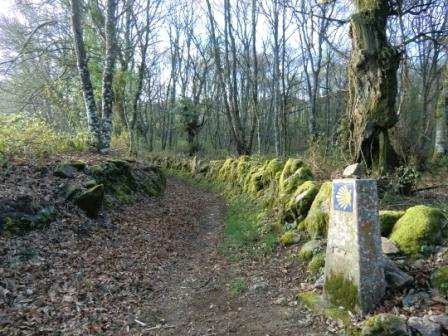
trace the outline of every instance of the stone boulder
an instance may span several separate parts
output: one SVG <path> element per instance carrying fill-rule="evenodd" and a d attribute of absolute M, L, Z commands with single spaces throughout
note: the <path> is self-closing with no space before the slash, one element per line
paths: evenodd
<path fill-rule="evenodd" d="M 364 323 L 361 332 L 361 336 L 409 336 L 410 334 L 406 324 L 406 320 L 402 317 L 391 314 L 379 314 L 368 318 Z"/>
<path fill-rule="evenodd" d="M 312 181 L 308 181 L 300 185 L 294 193 L 287 199 L 284 214 L 284 218 L 287 222 L 298 221 L 303 220 L 306 216 L 319 190 L 316 182 Z"/>
<path fill-rule="evenodd" d="M 104 195 L 104 185 L 100 184 L 93 187 L 74 196 L 73 200 L 76 205 L 85 212 L 88 217 L 94 218 L 98 217 L 103 205 Z"/>
<path fill-rule="evenodd" d="M 366 169 L 365 164 L 361 163 L 357 163 L 350 165 L 345 168 L 342 174 L 344 178 L 364 178 L 366 175 Z"/>
<path fill-rule="evenodd" d="M 332 182 L 324 182 L 320 188 L 310 207 L 306 217 L 299 225 L 300 229 L 304 230 L 313 238 L 325 237 L 328 229 L 330 208 L 330 204 L 332 188 Z"/>
<path fill-rule="evenodd" d="M 384 267 L 385 279 L 388 286 L 392 288 L 400 288 L 405 287 L 413 283 L 413 277 L 404 272 L 398 268 L 394 262 L 385 256 L 383 257 Z"/>
<path fill-rule="evenodd" d="M 153 166 L 131 166 L 130 162 L 122 160 L 109 160 L 92 166 L 87 169 L 89 177 L 94 180 L 96 184 L 103 184 L 107 205 L 111 205 L 117 202 L 119 203 L 130 204 L 136 201 L 137 194 L 141 192 L 149 196 L 158 196 L 164 191 L 166 181 L 164 176 L 159 167 Z"/>
<path fill-rule="evenodd" d="M 301 248 L 298 255 L 300 259 L 306 261 L 310 261 L 313 257 L 319 253 L 324 251 L 325 247 L 325 242 L 322 240 L 317 239 L 313 239 L 304 244 Z"/>
<path fill-rule="evenodd" d="M 399 250 L 395 244 L 388 239 L 384 237 L 381 237 L 381 244 L 383 253 L 387 255 L 400 253 L 399 252 Z"/>
<path fill-rule="evenodd" d="M 56 211 L 54 207 L 35 203 L 30 195 L 20 195 L 13 199 L 4 199 L 0 200 L 0 233 L 5 232 L 12 234 L 23 234 L 29 231 L 43 228 L 52 222 L 56 216 Z"/>
<path fill-rule="evenodd" d="M 420 317 L 418 317 L 414 316 L 409 318 L 407 323 L 408 323 L 409 328 L 413 330 L 413 331 L 417 331 L 421 336 L 441 336 L 442 334 L 442 330 L 441 325 L 438 324 L 430 320 L 428 316 Z"/>
<path fill-rule="evenodd" d="M 409 208 L 401 218 L 396 223 L 393 228 L 392 233 L 389 238 L 393 242 L 397 245 L 402 252 L 410 254 L 414 254 L 421 253 L 425 247 L 434 245 L 440 242 L 446 235 L 446 218 L 440 210 L 435 208 L 423 205 L 420 205 Z"/>
<path fill-rule="evenodd" d="M 87 164 L 81 161 L 71 161 L 69 162 L 64 162 L 56 166 L 53 172 L 55 176 L 62 178 L 70 178 L 74 177 L 74 176 L 77 171 L 81 171 L 85 169 Z"/>

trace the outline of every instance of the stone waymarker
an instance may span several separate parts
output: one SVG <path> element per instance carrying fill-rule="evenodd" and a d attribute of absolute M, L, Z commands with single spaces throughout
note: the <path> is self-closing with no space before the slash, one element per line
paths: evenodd
<path fill-rule="evenodd" d="M 324 297 L 332 304 L 344 307 L 352 311 L 359 311 L 365 313 L 371 311 L 382 298 L 385 292 L 384 264 L 382 257 L 379 221 L 378 216 L 378 202 L 376 181 L 369 179 L 342 179 L 333 181 L 332 190 L 330 219 L 325 268 Z"/>

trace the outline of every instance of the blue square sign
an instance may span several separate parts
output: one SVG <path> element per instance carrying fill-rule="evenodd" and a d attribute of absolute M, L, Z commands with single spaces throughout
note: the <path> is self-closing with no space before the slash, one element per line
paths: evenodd
<path fill-rule="evenodd" d="M 334 182 L 332 192 L 333 207 L 335 210 L 347 212 L 353 212 L 353 206 L 354 188 L 353 184 L 349 183 L 339 182 Z"/>

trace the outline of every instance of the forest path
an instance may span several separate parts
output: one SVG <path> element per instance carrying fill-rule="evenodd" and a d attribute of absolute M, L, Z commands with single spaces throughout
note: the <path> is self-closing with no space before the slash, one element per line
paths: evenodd
<path fill-rule="evenodd" d="M 225 206 L 222 200 L 212 193 L 192 186 L 175 178 L 169 178 L 164 204 L 169 206 L 174 194 L 178 204 L 184 203 L 200 209 L 190 234 L 185 237 L 185 245 L 161 272 L 160 276 L 166 280 L 154 291 L 151 300 L 156 309 L 142 314 L 157 324 L 147 330 L 152 335 L 309 335 L 324 335 L 326 332 L 316 326 L 321 323 L 312 319 L 307 312 L 296 303 L 295 296 L 299 290 L 298 270 L 288 256 L 277 254 L 265 259 L 251 260 L 229 261 L 219 253 L 219 245 L 223 238 L 225 225 Z"/>
<path fill-rule="evenodd" d="M 119 206 L 110 210 L 102 221 L 90 221 L 67 210 L 66 217 L 60 219 L 46 229 L 8 238 L 0 236 L 0 335 L 16 336 L 29 335 L 65 335 L 69 336 L 104 335 L 110 336 L 171 335 L 182 336 L 235 335 L 248 336 L 327 335 L 327 330 L 320 317 L 313 317 L 297 303 L 296 296 L 305 277 L 304 268 L 293 256 L 296 247 L 285 249 L 281 246 L 266 258 L 245 258 L 230 262 L 220 252 L 220 245 L 225 237 L 225 202 L 215 194 L 195 187 L 176 178 L 169 177 L 164 195 L 159 198 L 145 198 L 135 204 Z M 35 185 L 36 179 L 32 179 L 29 185 Z"/>

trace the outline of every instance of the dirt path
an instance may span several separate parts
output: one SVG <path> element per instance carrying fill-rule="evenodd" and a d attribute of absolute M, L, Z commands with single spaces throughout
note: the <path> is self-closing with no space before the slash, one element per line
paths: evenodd
<path fill-rule="evenodd" d="M 291 257 L 291 251 L 279 250 L 271 258 L 230 262 L 219 253 L 219 244 L 223 237 L 225 208 L 223 202 L 216 195 L 189 185 L 174 178 L 169 178 L 165 195 L 159 199 L 146 199 L 131 206 L 114 209 L 103 226 L 71 217 L 63 218 L 45 231 L 35 231 L 23 236 L 0 239 L 0 335 L 195 335 L 199 336 L 214 335 L 325 335 L 320 319 L 311 317 L 295 300 L 303 275 L 296 260 Z"/>
<path fill-rule="evenodd" d="M 275 255 L 271 260 L 230 262 L 218 253 L 219 243 L 223 237 L 225 207 L 220 199 L 212 193 L 189 186 L 177 179 L 169 179 L 168 192 L 176 188 L 186 189 L 190 195 L 201 203 L 201 211 L 198 222 L 198 231 L 189 237 L 188 245 L 180 256 L 173 261 L 164 275 L 168 281 L 154 291 L 153 300 L 158 309 L 155 314 L 161 322 L 157 328 L 152 331 L 153 335 L 321 335 L 326 333 L 313 325 L 313 318 L 298 305 L 295 299 L 298 289 L 297 269 L 292 269 L 295 265 L 287 256 Z M 231 286 L 240 282 L 248 286 L 239 293 L 230 290 Z"/>

